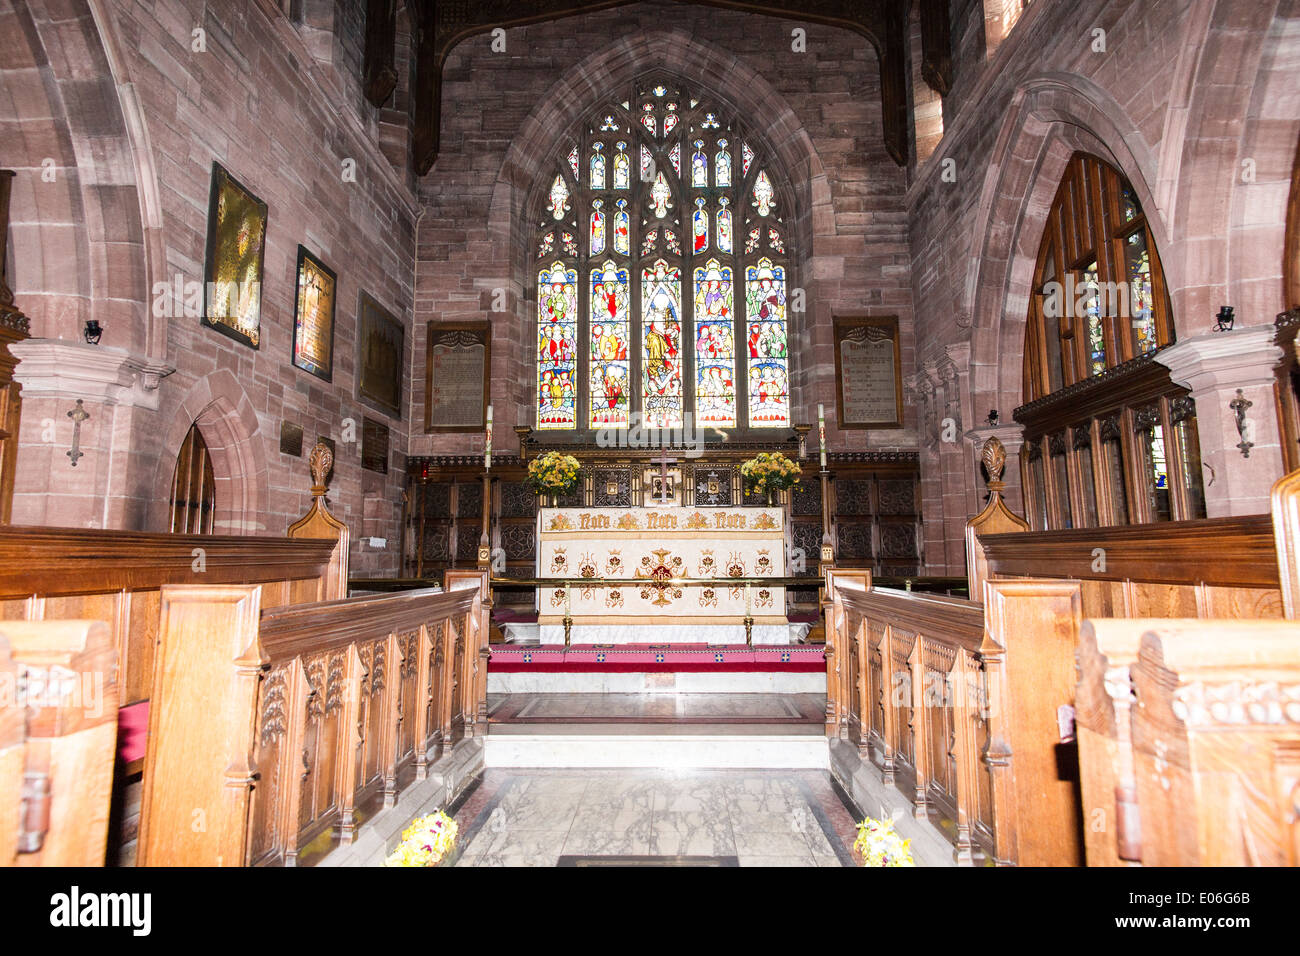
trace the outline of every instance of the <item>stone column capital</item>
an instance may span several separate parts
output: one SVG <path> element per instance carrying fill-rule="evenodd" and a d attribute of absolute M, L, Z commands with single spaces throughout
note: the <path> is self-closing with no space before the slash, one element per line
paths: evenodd
<path fill-rule="evenodd" d="M 11 345 L 9 350 L 19 360 L 13 377 L 22 385 L 23 398 L 71 396 L 106 405 L 136 406 L 156 410 L 159 404 L 159 387 L 161 379 L 175 371 L 175 367 L 116 347 L 91 345 L 70 340 L 33 338 Z"/>
<path fill-rule="evenodd" d="M 964 437 L 974 446 L 977 461 L 986 441 L 991 437 L 997 437 L 1010 456 L 1018 454 L 1024 443 L 1024 427 L 1016 423 L 993 426 L 982 426 L 968 430 L 964 433 Z"/>
<path fill-rule="evenodd" d="M 1190 389 L 1194 396 L 1215 390 L 1244 388 L 1261 385 L 1272 385 L 1275 368 L 1282 356 L 1282 350 L 1274 344 L 1275 329 L 1271 325 L 1202 334 L 1183 340 L 1156 353 L 1155 361 L 1169 368 L 1173 382 Z"/>

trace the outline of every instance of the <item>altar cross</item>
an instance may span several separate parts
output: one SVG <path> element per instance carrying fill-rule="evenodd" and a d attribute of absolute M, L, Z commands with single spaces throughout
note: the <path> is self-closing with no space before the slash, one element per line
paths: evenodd
<path fill-rule="evenodd" d="M 660 465 L 660 484 L 659 495 L 652 497 L 661 502 L 671 501 L 672 497 L 668 490 L 668 482 L 667 469 L 670 464 L 677 464 L 677 459 L 669 457 L 668 449 L 664 447 L 659 457 L 650 459 L 651 463 Z"/>

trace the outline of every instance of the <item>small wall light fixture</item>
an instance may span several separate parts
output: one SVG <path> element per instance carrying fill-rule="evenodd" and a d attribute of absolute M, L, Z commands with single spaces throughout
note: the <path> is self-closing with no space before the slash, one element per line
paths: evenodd
<path fill-rule="evenodd" d="M 99 344 L 103 330 L 98 320 L 91 319 L 86 321 L 84 332 L 84 336 L 85 340 L 88 344 L 95 345 Z"/>
<path fill-rule="evenodd" d="M 1221 307 L 1216 318 L 1214 329 L 1215 332 L 1230 331 L 1233 329 L 1234 319 L 1234 308 L 1226 305 Z"/>

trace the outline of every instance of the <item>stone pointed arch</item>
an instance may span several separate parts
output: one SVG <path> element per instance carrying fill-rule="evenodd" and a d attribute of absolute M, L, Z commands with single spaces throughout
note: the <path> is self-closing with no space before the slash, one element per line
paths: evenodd
<path fill-rule="evenodd" d="M 1017 89 L 995 145 L 980 196 L 976 225 L 983 232 L 974 238 L 963 297 L 971 327 L 971 409 L 1020 405 L 1022 398 L 1022 352 L 1032 276 L 1051 203 L 1071 155 L 1078 150 L 1095 154 L 1120 170 L 1134 188 L 1144 209 L 1171 288 L 1182 285 L 1181 262 L 1166 255 L 1172 240 L 1151 187 L 1157 176 L 1156 158 L 1139 128 L 1110 94 L 1085 77 L 1069 74 L 1046 74 L 1031 79 Z"/>
<path fill-rule="evenodd" d="M 37 1 L 13 5 L 0 16 L 0 30 L 14 39 L 0 73 L 21 107 L 16 119 L 21 135 L 7 136 L 0 146 L 0 165 L 18 171 L 11 208 L 16 294 L 19 305 L 30 315 L 36 337 L 79 338 L 86 319 L 96 319 L 104 329 L 104 343 L 161 361 L 166 351 L 166 319 L 152 314 L 149 290 L 165 270 L 156 174 L 143 121 L 131 82 L 126 74 L 113 14 L 105 0 L 91 0 L 74 8 Z"/>
<path fill-rule="evenodd" d="M 532 224 L 527 214 L 538 184 L 552 165 L 561 139 L 611 90 L 647 72 L 659 71 L 711 94 L 748 119 L 755 136 L 763 139 L 791 187 L 791 215 L 787 223 L 794 260 L 799 261 L 803 275 L 813 276 L 821 240 L 837 234 L 829 177 L 808 133 L 787 101 L 763 76 L 739 58 L 681 29 L 666 28 L 619 39 L 567 71 L 538 100 L 537 106 L 522 123 L 498 171 L 489 208 L 488 233 L 498 271 L 495 279 L 488 264 L 478 284 L 504 290 L 506 327 L 495 333 L 513 343 L 528 342 L 532 318 L 523 302 L 531 263 L 527 258 Z M 492 377 L 515 390 L 512 397 L 524 407 L 532 403 L 526 392 L 532 381 L 532 357 L 526 348 L 494 348 Z"/>
<path fill-rule="evenodd" d="M 217 534 L 275 533 L 278 529 L 268 529 L 261 519 L 268 511 L 268 465 L 257 414 L 250 400 L 231 371 L 222 369 L 196 381 L 180 404 L 167 429 L 154 483 L 155 492 L 149 525 L 155 530 L 167 530 L 167 508 L 177 454 L 191 426 L 197 425 L 208 448 L 215 478 L 215 502 L 213 532 Z"/>

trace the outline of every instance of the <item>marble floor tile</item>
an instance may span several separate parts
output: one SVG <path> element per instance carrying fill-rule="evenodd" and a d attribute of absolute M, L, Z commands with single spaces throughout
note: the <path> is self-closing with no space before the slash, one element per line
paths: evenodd
<path fill-rule="evenodd" d="M 812 855 L 806 838 L 804 834 L 787 829 L 783 831 L 755 831 L 741 827 L 733 827 L 737 856 L 780 856 L 805 858 L 808 862 L 804 865 L 811 865 Z"/>
<path fill-rule="evenodd" d="M 651 828 L 648 821 L 642 825 L 619 829 L 572 829 L 565 840 L 562 855 L 646 855 L 650 854 Z"/>
<path fill-rule="evenodd" d="M 738 855 L 738 862 L 741 867 L 810 867 L 815 865 L 811 857 L 794 855 L 788 856 L 743 855 Z"/>
<path fill-rule="evenodd" d="M 651 835 L 650 853 L 658 855 L 703 856 L 727 856 L 735 854 L 735 841 L 730 824 L 726 817 L 700 812 L 669 812 L 655 813 Z"/>

